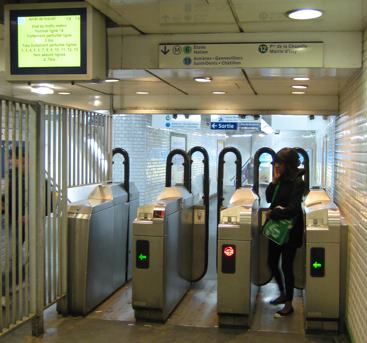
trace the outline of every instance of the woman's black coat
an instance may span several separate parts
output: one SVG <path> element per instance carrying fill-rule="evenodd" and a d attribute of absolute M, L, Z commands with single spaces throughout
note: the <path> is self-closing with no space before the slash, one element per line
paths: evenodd
<path fill-rule="evenodd" d="M 272 201 L 273 195 L 277 184 L 270 183 L 266 190 L 266 198 L 268 203 L 271 203 L 270 210 L 271 208 L 270 218 L 275 220 L 284 219 L 295 219 L 294 226 L 290 231 L 289 240 L 287 244 L 295 247 L 299 247 L 303 245 L 304 223 L 304 216 L 302 206 L 303 197 L 305 194 L 305 183 L 302 178 L 302 173 L 299 173 L 293 177 L 280 177 L 280 186 L 277 194 L 273 202 Z M 276 207 L 281 206 L 282 208 Z"/>

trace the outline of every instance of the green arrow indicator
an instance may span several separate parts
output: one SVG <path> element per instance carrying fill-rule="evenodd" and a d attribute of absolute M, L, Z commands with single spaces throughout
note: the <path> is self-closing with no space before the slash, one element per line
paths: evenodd
<path fill-rule="evenodd" d="M 322 267 L 322 264 L 316 261 L 315 261 L 313 265 L 314 269 L 317 269 Z"/>
<path fill-rule="evenodd" d="M 138 257 L 140 260 L 140 261 L 147 260 L 147 255 L 140 254 Z"/>

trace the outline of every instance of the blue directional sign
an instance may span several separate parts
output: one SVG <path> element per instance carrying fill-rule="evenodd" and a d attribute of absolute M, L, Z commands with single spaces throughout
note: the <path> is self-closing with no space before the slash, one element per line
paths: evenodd
<path fill-rule="evenodd" d="M 240 129 L 245 129 L 243 130 L 250 129 L 256 130 L 260 131 L 261 129 L 261 123 L 255 122 L 240 122 L 239 125 Z"/>
<path fill-rule="evenodd" d="M 238 123 L 234 122 L 211 122 L 211 129 L 214 130 L 237 130 L 238 128 Z"/>

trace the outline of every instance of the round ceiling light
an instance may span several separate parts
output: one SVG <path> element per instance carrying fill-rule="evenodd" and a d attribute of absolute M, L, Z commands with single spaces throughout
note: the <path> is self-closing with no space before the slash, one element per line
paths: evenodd
<path fill-rule="evenodd" d="M 72 93 L 68 92 L 58 92 L 59 95 L 69 95 Z"/>
<path fill-rule="evenodd" d="M 194 79 L 196 82 L 207 83 L 211 82 L 212 80 L 212 78 L 210 77 L 195 77 Z"/>
<path fill-rule="evenodd" d="M 139 95 L 149 95 L 149 92 L 145 91 L 137 91 L 136 94 Z"/>
<path fill-rule="evenodd" d="M 306 8 L 304 9 L 297 9 L 287 12 L 287 16 L 291 19 L 298 20 L 309 20 L 318 18 L 322 16 L 323 14 L 323 12 L 319 10 L 315 9 Z"/>
<path fill-rule="evenodd" d="M 292 93 L 292 94 L 297 95 L 303 95 L 306 93 L 302 91 L 295 91 L 293 92 Z"/>
<path fill-rule="evenodd" d="M 224 95 L 227 93 L 224 91 L 213 91 L 212 94 L 217 95 Z"/>

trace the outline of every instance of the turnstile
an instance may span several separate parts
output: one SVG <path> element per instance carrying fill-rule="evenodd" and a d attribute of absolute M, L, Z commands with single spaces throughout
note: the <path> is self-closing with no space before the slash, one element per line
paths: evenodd
<path fill-rule="evenodd" d="M 85 315 L 98 305 L 126 282 L 128 277 L 129 246 L 129 225 L 130 219 L 136 216 L 134 212 L 138 206 L 138 192 L 134 184 L 129 182 L 129 176 L 127 172 L 124 184 L 115 183 L 91 185 L 69 188 L 68 193 L 69 203 L 68 212 L 68 311 L 73 314 Z"/>
<path fill-rule="evenodd" d="M 217 236 L 217 278 L 218 283 L 217 300 L 217 310 L 220 326 L 234 326 L 249 327 L 255 304 L 255 300 L 258 288 L 254 283 L 254 278 L 257 268 L 255 254 L 256 247 L 254 237 L 256 236 L 257 224 L 258 198 L 250 188 L 241 188 L 242 177 L 241 173 L 242 163 L 242 158 L 239 150 L 233 147 L 226 147 L 220 152 L 218 162 L 218 187 L 217 191 L 218 195 L 217 214 L 218 227 Z M 229 203 L 229 208 L 223 208 L 223 188 L 225 155 L 232 152 L 236 158 L 236 175 L 235 182 L 236 190 Z"/>
<path fill-rule="evenodd" d="M 192 236 L 191 226 L 193 213 L 193 201 L 192 194 L 183 187 L 171 187 L 164 190 L 155 205 L 147 205 L 139 208 L 137 218 L 134 222 L 133 233 L 133 261 L 132 302 L 136 318 L 150 320 L 165 321 L 189 289 L 190 283 L 187 278 L 191 268 L 191 255 L 188 250 Z"/>
<path fill-rule="evenodd" d="M 165 321 L 184 296 L 191 286 L 191 282 L 198 281 L 205 275 L 207 267 L 207 241 L 208 237 L 207 226 L 207 204 L 194 204 L 194 198 L 191 192 L 191 165 L 190 160 L 191 154 L 199 150 L 192 150 L 188 156 L 184 150 L 175 149 L 167 156 L 166 181 L 166 187 L 159 196 L 155 204 L 142 206 L 139 208 L 137 217 L 133 225 L 133 261 L 132 302 L 136 319 L 159 321 Z M 184 186 L 171 187 L 171 174 L 172 158 L 178 154 L 184 158 Z"/>
<path fill-rule="evenodd" d="M 307 331 L 321 330 L 332 331 L 339 331 L 339 326 L 342 302 L 341 277 L 341 239 L 343 227 L 340 213 L 337 207 L 330 199 L 325 190 L 319 189 L 311 191 L 305 201 L 306 211 L 306 247 L 307 251 L 306 264 L 305 312 L 305 327 Z"/>
<path fill-rule="evenodd" d="M 220 221 L 218 227 L 218 282 L 217 309 L 220 325 L 249 327 L 254 310 L 258 288 L 254 282 L 254 274 L 257 269 L 257 261 L 255 257 L 256 244 L 253 238 L 256 236 L 257 225 L 258 197 L 254 194 L 250 188 L 239 188 L 234 194 L 230 202 L 230 207 L 220 212 Z"/>

